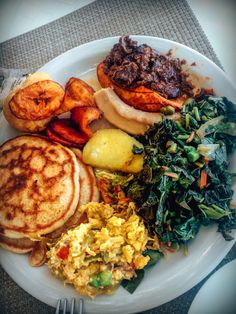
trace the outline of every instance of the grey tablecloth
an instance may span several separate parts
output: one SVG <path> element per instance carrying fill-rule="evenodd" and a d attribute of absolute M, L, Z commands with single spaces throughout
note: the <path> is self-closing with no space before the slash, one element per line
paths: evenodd
<path fill-rule="evenodd" d="M 116 35 L 129 34 L 141 34 L 167 38 L 184 44 L 193 48 L 211 59 L 220 66 L 220 63 L 215 54 L 197 20 L 185 0 L 158 0 L 160 1 L 150 0 L 145 1 L 137 0 L 99 0 L 83 8 L 53 22 L 27 33 L 5 42 L 0 45 L 0 66 L 7 68 L 26 68 L 30 70 L 35 70 L 51 59 L 73 47 L 92 40 Z M 14 283 L 2 268 L 0 268 L 0 313 L 9 314 L 23 313 L 28 314 L 39 314 L 54 313 L 54 309 L 42 303 L 26 293 Z M 200 283 L 189 291 L 181 296 L 157 308 L 144 312 L 149 314 L 160 313 L 165 313 L 186 314 L 194 297 L 206 279 Z M 236 247 L 234 247 L 220 264 L 218 268 L 225 264 L 236 257 Z"/>

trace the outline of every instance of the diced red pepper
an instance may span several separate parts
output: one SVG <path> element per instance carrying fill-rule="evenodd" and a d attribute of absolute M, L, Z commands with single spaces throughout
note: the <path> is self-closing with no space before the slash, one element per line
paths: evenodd
<path fill-rule="evenodd" d="M 56 255 L 60 258 L 64 260 L 66 260 L 68 258 L 69 254 L 69 245 L 61 247 L 59 251 L 58 251 Z"/>

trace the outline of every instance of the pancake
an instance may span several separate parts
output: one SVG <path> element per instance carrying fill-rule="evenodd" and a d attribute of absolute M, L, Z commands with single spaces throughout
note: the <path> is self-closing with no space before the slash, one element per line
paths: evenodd
<path fill-rule="evenodd" d="M 35 243 L 35 242 L 27 238 L 15 239 L 6 237 L 2 235 L 0 235 L 0 246 L 9 251 L 20 254 L 24 254 L 32 251 L 34 247 Z"/>
<path fill-rule="evenodd" d="M 72 149 L 76 156 L 80 167 L 79 181 L 80 183 L 80 192 L 79 201 L 77 207 L 77 209 L 73 215 L 67 220 L 63 226 L 45 236 L 50 239 L 55 239 L 59 237 L 69 229 L 77 226 L 86 220 L 86 217 L 79 212 L 79 207 L 86 204 L 90 202 L 98 202 L 100 197 L 98 187 L 97 189 L 95 174 L 94 176 L 93 170 L 90 166 L 86 165 L 82 160 L 82 152 L 78 149 Z"/>
<path fill-rule="evenodd" d="M 99 202 L 100 198 L 100 194 L 97 184 L 96 178 L 93 171 L 92 167 L 88 166 L 87 166 L 89 174 L 90 174 L 92 182 L 92 191 L 91 202 Z"/>
<path fill-rule="evenodd" d="M 78 162 L 80 166 L 80 186 L 81 186 L 79 202 L 77 208 L 88 203 L 89 202 L 98 202 L 99 200 L 99 192 L 97 187 L 96 180 L 92 167 L 89 166 L 84 163 L 82 159 L 82 152 L 78 149 L 73 148 L 72 150 L 75 154 L 77 158 Z"/>
<path fill-rule="evenodd" d="M 75 154 L 67 148 L 46 138 L 33 135 L 22 135 L 8 141 L 3 144 L 0 148 L 0 233 L 11 238 L 21 238 L 26 237 L 34 239 L 38 239 L 41 235 L 49 233 L 63 225 L 74 213 L 78 204 L 80 187 L 79 182 L 79 166 Z"/>
<path fill-rule="evenodd" d="M 76 210 L 74 214 L 64 223 L 64 225 L 50 233 L 46 234 L 45 237 L 47 239 L 55 239 L 59 238 L 62 234 L 66 233 L 68 230 L 73 228 L 79 225 L 87 220 L 87 216 L 84 215 L 79 212 L 79 210 Z"/>

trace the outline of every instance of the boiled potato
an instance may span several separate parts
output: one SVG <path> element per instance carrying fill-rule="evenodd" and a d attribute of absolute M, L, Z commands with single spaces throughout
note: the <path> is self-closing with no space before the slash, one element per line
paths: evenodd
<path fill-rule="evenodd" d="M 134 155 L 132 151 L 134 145 L 140 148 L 144 146 L 135 139 L 126 133 L 118 129 L 102 129 L 97 131 L 91 139 L 87 143 L 84 148 L 83 153 L 83 161 L 88 164 L 95 167 L 107 169 L 112 170 L 116 170 L 131 173 L 136 173 L 141 171 L 143 166 L 143 154 L 139 155 Z"/>

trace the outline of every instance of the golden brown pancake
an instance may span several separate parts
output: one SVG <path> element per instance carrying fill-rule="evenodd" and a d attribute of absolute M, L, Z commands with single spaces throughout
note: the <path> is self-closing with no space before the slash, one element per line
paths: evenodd
<path fill-rule="evenodd" d="M 90 166 L 85 164 L 82 159 L 82 152 L 78 149 L 73 148 L 72 150 L 75 154 L 77 158 L 78 162 L 80 166 L 80 188 L 81 186 L 79 202 L 77 208 L 88 203 L 89 202 L 99 202 L 99 192 L 97 187 L 96 180 L 93 170 Z"/>
<path fill-rule="evenodd" d="M 0 148 L 0 233 L 11 238 L 19 238 L 28 237 L 33 239 L 37 239 L 42 235 L 51 232 L 64 224 L 75 212 L 79 198 L 79 166 L 75 154 L 67 148 L 46 138 L 32 135 L 22 135 L 8 141 L 3 144 Z"/>
<path fill-rule="evenodd" d="M 2 235 L 0 235 L 0 246 L 9 251 L 11 251 L 20 254 L 28 253 L 28 252 L 32 251 L 33 248 L 35 244 L 35 242 L 27 238 L 15 239 L 6 237 Z"/>
<path fill-rule="evenodd" d="M 79 181 L 80 183 L 80 192 L 79 201 L 77 207 L 77 209 L 73 215 L 66 221 L 64 225 L 50 233 L 44 236 L 50 239 L 54 239 L 59 237 L 68 230 L 78 225 L 83 222 L 85 218 L 78 210 L 81 205 L 84 205 L 90 202 L 99 202 L 99 197 L 100 197 L 98 189 L 96 183 L 96 179 L 92 168 L 84 163 L 82 160 L 82 152 L 78 149 L 72 149 L 76 156 L 80 167 Z"/>

